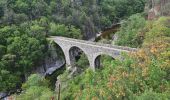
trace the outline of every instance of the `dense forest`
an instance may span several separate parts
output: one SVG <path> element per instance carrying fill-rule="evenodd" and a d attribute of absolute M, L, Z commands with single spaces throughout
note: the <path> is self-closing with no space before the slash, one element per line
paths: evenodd
<path fill-rule="evenodd" d="M 170 100 L 170 86 L 170 16 L 170 0 L 0 0 L 0 100 L 3 93 L 8 94 L 13 98 L 17 100 L 57 100 L 58 98 L 62 100 L 117 100 Z M 45 60 L 49 55 L 51 51 L 49 47 L 50 42 L 48 39 L 49 36 L 60 36 L 78 39 L 89 40 L 96 37 L 97 33 L 105 30 L 118 23 L 121 24 L 118 31 L 110 34 L 115 34 L 118 38 L 115 40 L 101 37 L 99 42 L 105 43 L 109 43 L 113 45 L 126 46 L 136 48 L 139 50 L 135 53 L 123 54 L 124 60 L 122 61 L 117 59 L 113 60 L 106 55 L 102 55 L 101 59 L 102 67 L 96 70 L 95 72 L 90 69 L 87 58 L 84 54 L 81 54 L 74 67 L 78 67 L 82 70 L 80 71 L 70 77 L 70 72 L 64 68 L 59 69 L 50 76 L 44 77 L 44 76 L 34 72 L 36 67 L 44 65 Z M 55 87 L 55 83 L 58 79 L 61 83 L 61 87 Z M 55 51 L 58 55 L 62 55 L 60 50 Z M 59 49 L 56 45 L 55 49 Z"/>

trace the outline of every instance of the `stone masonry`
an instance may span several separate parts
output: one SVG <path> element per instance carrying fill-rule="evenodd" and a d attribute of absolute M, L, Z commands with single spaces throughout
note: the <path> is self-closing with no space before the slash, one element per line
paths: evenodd
<path fill-rule="evenodd" d="M 76 47 L 80 49 L 84 52 L 87 57 L 89 61 L 90 67 L 91 68 L 94 70 L 95 70 L 96 66 L 95 64 L 96 60 L 97 57 L 104 54 L 107 55 L 108 55 L 114 58 L 115 59 L 122 59 L 121 54 L 121 52 L 133 52 L 137 50 L 138 49 L 133 48 L 117 46 L 110 45 L 108 44 L 104 44 L 93 42 L 81 40 L 68 38 L 64 37 L 54 36 L 49 38 L 51 39 L 49 40 L 52 40 L 62 48 L 60 49 L 62 49 L 65 56 L 66 64 L 70 66 L 72 66 L 74 62 L 70 55 L 70 49 L 74 47 Z"/>

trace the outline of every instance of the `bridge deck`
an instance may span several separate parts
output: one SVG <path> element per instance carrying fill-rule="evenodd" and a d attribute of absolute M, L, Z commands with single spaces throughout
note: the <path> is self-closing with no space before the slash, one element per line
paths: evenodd
<path fill-rule="evenodd" d="M 63 37 L 57 36 L 51 36 L 50 39 L 55 40 L 66 41 L 72 43 L 70 42 L 75 43 L 87 45 L 93 46 L 97 47 L 95 46 L 106 48 L 114 49 L 118 49 L 126 51 L 135 51 L 138 49 L 134 48 L 126 47 L 122 46 L 118 46 L 109 44 L 103 44 L 101 43 L 88 41 L 75 39 Z"/>

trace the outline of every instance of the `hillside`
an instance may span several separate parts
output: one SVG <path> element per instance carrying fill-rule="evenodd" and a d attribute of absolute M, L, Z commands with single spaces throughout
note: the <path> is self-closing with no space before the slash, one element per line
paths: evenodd
<path fill-rule="evenodd" d="M 0 0 L 0 99 L 9 100 L 170 100 L 170 44 L 170 0 Z M 57 36 L 55 42 L 51 39 Z"/>

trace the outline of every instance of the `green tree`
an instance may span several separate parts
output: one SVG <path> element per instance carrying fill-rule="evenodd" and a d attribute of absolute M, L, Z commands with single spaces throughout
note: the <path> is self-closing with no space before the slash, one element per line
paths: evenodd
<path fill-rule="evenodd" d="M 24 100 L 22 99 L 26 100 L 37 99 L 44 100 L 48 100 L 54 98 L 54 94 L 53 93 L 48 87 L 48 81 L 46 80 L 41 76 L 37 74 L 32 74 L 29 78 L 28 76 L 28 81 L 24 84 L 23 85 L 23 93 L 21 93 L 21 94 L 17 96 L 17 100 Z"/>
<path fill-rule="evenodd" d="M 0 82 L 1 80 L 0 85 L 0 91 L 3 92 L 9 91 L 13 89 L 16 89 L 17 88 L 16 84 L 18 84 L 18 86 L 21 84 L 19 84 L 21 80 L 19 79 L 18 75 L 15 74 L 10 72 L 10 71 L 0 68 Z M 2 67 L 1 62 L 0 63 L 0 67 Z"/>
<path fill-rule="evenodd" d="M 82 35 L 81 37 L 81 31 L 80 30 L 75 28 L 75 27 L 71 25 L 69 26 L 65 26 L 64 24 L 60 24 L 50 23 L 50 28 L 49 33 L 54 36 L 61 36 L 73 38 L 81 39 Z"/>
<path fill-rule="evenodd" d="M 8 43 L 9 45 L 7 47 L 7 53 L 11 54 L 16 55 L 17 62 L 16 60 L 15 62 L 15 66 L 17 66 L 21 68 L 24 74 L 28 69 L 31 69 L 32 65 L 33 67 L 35 63 L 33 62 L 37 62 L 40 57 L 42 57 L 43 53 L 42 51 L 44 47 L 44 45 L 41 45 L 39 41 L 37 39 L 29 37 L 26 35 L 21 35 L 23 36 L 19 37 L 8 38 Z"/>
<path fill-rule="evenodd" d="M 17 86 L 20 86 L 21 82 L 20 77 L 20 73 L 17 69 L 17 67 L 13 66 L 15 62 L 15 56 L 13 55 L 7 54 L 9 55 L 3 55 L 3 56 L 0 62 L 0 82 L 1 80 L 0 85 L 0 91 L 6 92 L 7 91 L 12 90 L 17 88 Z"/>
<path fill-rule="evenodd" d="M 38 18 L 42 16 L 44 16 L 50 13 L 49 8 L 47 4 L 44 0 L 36 1 L 38 0 L 30 0 L 32 1 L 28 0 L 17 0 L 15 3 L 14 8 L 15 6 L 15 11 L 18 13 L 26 13 L 24 14 L 28 15 L 29 19 L 33 19 Z"/>
<path fill-rule="evenodd" d="M 105 15 L 106 17 L 107 15 L 109 19 L 113 22 L 113 21 L 115 22 L 120 21 L 120 20 L 128 17 L 132 15 L 133 14 L 139 13 L 143 12 L 145 5 L 145 0 L 104 0 L 100 3 L 102 4 L 102 8 L 103 12 Z"/>
<path fill-rule="evenodd" d="M 13 26 L 6 26 L 2 28 L 0 28 L 0 44 L 6 46 L 7 44 L 7 38 L 11 37 L 12 36 L 16 36 L 20 35 L 20 32 L 18 30 L 18 26 L 17 28 L 14 24 Z"/>
<path fill-rule="evenodd" d="M 1 51 L 0 56 L 0 60 L 2 57 L 6 52 L 6 47 L 2 45 L 0 45 L 0 53 Z"/>
<path fill-rule="evenodd" d="M 135 14 L 137 15 L 132 15 L 128 20 L 123 22 L 121 27 L 120 32 L 119 30 L 116 34 L 118 35 L 118 41 L 117 39 L 116 44 L 124 46 L 137 47 L 141 47 L 142 43 L 143 43 L 144 35 L 142 32 L 144 30 L 142 30 L 144 27 L 146 23 L 145 19 L 139 14 Z"/>

